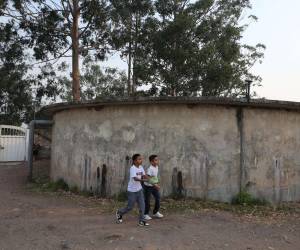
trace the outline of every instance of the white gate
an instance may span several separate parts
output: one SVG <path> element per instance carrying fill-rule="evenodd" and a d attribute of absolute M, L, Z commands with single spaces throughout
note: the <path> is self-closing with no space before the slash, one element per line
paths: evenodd
<path fill-rule="evenodd" d="M 22 161 L 26 160 L 26 149 L 27 151 L 26 143 L 27 129 L 22 128 L 20 127 L 4 125 L 0 125 L 0 162 L 17 161 Z"/>

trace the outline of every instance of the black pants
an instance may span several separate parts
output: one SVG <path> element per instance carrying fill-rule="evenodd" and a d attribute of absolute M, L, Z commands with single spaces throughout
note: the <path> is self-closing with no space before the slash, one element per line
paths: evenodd
<path fill-rule="evenodd" d="M 153 210 L 153 214 L 157 213 L 159 211 L 160 205 L 160 194 L 158 190 L 151 186 L 148 186 L 144 185 L 144 189 L 145 203 L 145 214 L 149 214 L 150 206 L 150 202 L 151 194 L 152 194 L 155 200 L 155 205 Z"/>

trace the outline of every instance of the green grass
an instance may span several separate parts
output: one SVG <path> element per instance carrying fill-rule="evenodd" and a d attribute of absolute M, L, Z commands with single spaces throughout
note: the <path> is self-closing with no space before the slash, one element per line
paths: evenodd
<path fill-rule="evenodd" d="M 173 214 L 185 214 L 212 211 L 226 211 L 238 215 L 255 216 L 260 217 L 279 216 L 291 214 L 295 214 L 300 215 L 300 207 L 299 203 L 285 203 L 277 206 L 273 206 L 267 202 L 263 200 L 256 199 L 246 192 L 241 192 L 233 199 L 232 203 L 227 203 L 205 200 L 179 197 L 163 198 L 161 201 L 161 207 L 162 213 Z M 121 192 L 109 199 L 98 198 L 91 192 L 80 191 L 77 186 L 68 186 L 63 179 L 59 180 L 54 182 L 43 180 L 35 180 L 35 182 L 29 184 L 28 187 L 31 191 L 44 192 L 52 192 L 62 195 L 66 194 L 65 191 L 68 191 L 68 195 L 71 194 L 74 199 L 88 199 L 85 205 L 94 207 L 105 213 L 110 213 L 115 210 L 126 205 L 127 197 L 126 192 Z M 139 210 L 135 209 L 133 213 L 137 214 Z"/>
<path fill-rule="evenodd" d="M 34 179 L 33 182 L 29 183 L 28 186 L 29 189 L 38 191 L 47 192 L 67 191 L 69 191 L 70 190 L 68 185 L 63 179 L 59 179 L 56 181 L 50 181 L 47 179 Z"/>
<path fill-rule="evenodd" d="M 232 204 L 235 205 L 245 205 L 250 206 L 261 205 L 259 206 L 269 205 L 269 204 L 266 200 L 253 197 L 253 196 L 244 190 L 243 190 L 235 196 L 232 200 Z"/>

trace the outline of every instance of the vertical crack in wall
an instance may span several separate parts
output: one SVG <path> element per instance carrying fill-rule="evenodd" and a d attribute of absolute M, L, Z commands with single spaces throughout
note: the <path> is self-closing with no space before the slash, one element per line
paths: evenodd
<path fill-rule="evenodd" d="M 178 171 L 177 168 L 173 168 L 172 179 L 172 184 L 173 196 L 179 198 L 183 196 L 185 196 L 184 188 L 183 183 L 183 176 L 182 171 Z"/>
<path fill-rule="evenodd" d="M 107 191 L 106 189 L 108 188 L 106 188 L 107 184 L 106 186 L 107 182 L 107 168 L 106 164 L 103 164 L 102 168 L 101 179 L 101 197 L 106 197 Z"/>
<path fill-rule="evenodd" d="M 84 158 L 83 175 L 83 190 L 86 191 L 91 191 L 91 187 L 88 189 L 89 184 L 90 186 L 91 180 L 91 157 L 90 157 L 87 155 L 86 154 Z"/>
<path fill-rule="evenodd" d="M 273 199 L 275 203 L 278 203 L 279 199 L 279 192 L 280 178 L 280 174 L 279 170 L 278 161 L 279 160 L 275 159 L 275 162 L 273 170 L 274 171 L 273 176 L 273 194 L 274 198 Z"/>
<path fill-rule="evenodd" d="M 183 194 L 183 189 L 184 191 L 183 184 L 183 176 L 181 171 L 180 170 L 177 174 L 177 191 L 179 196 L 182 196 Z"/>
<path fill-rule="evenodd" d="M 96 190 L 96 194 L 99 195 L 100 195 L 101 188 L 100 175 L 100 167 L 97 167 L 96 174 L 96 187 L 97 185 Z"/>
<path fill-rule="evenodd" d="M 240 169 L 239 182 L 239 191 L 241 192 L 244 186 L 245 178 L 244 158 L 244 113 L 243 108 L 239 108 L 238 107 L 236 116 L 237 118 L 237 122 L 240 146 L 240 166 L 239 171 Z"/>
<path fill-rule="evenodd" d="M 209 168 L 209 163 L 208 156 L 206 155 L 204 164 L 205 174 L 205 182 L 204 197 L 202 198 L 207 199 L 208 195 L 209 185 L 209 171 L 208 166 Z"/>
<path fill-rule="evenodd" d="M 84 167 L 83 182 L 83 190 L 85 190 L 86 192 L 87 188 L 87 168 L 88 162 L 87 155 L 85 155 L 84 162 Z"/>
<path fill-rule="evenodd" d="M 127 186 L 129 179 L 129 175 L 130 165 L 131 161 L 130 163 L 130 157 L 128 156 L 126 156 L 125 161 L 124 172 L 124 176 L 121 188 L 121 192 L 123 192 L 127 190 Z"/>

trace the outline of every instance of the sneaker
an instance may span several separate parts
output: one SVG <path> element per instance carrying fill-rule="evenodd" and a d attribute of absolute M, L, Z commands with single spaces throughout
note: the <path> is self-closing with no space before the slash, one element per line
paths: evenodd
<path fill-rule="evenodd" d="M 148 225 L 150 224 L 145 221 L 141 221 L 137 224 L 140 226 L 150 226 Z"/>
<path fill-rule="evenodd" d="M 152 219 L 147 213 L 145 216 L 144 214 L 144 219 L 147 220 L 151 220 Z"/>
<path fill-rule="evenodd" d="M 116 222 L 119 224 L 123 222 L 122 217 L 122 216 L 117 210 L 116 215 Z"/>
<path fill-rule="evenodd" d="M 164 217 L 161 213 L 157 212 L 158 213 L 153 214 L 153 217 L 159 218 L 163 218 Z"/>

